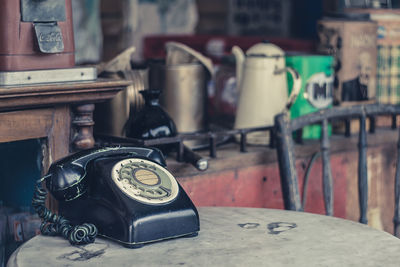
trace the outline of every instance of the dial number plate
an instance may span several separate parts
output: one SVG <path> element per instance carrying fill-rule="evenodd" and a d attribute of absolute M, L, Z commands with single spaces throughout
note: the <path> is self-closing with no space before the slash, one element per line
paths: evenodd
<path fill-rule="evenodd" d="M 120 161 L 116 164 L 114 166 L 112 170 L 112 178 L 116 185 L 124 194 L 133 199 L 146 204 L 161 204 L 169 202 L 173 200 L 177 197 L 179 189 L 177 182 L 170 172 L 161 166 L 153 162 L 144 159 L 132 158 Z"/>

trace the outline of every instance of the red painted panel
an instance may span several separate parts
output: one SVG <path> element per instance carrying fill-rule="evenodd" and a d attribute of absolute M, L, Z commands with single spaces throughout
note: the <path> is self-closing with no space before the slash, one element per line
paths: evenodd
<path fill-rule="evenodd" d="M 284 208 L 279 175 L 279 170 L 275 164 L 269 164 L 271 165 L 259 166 L 254 166 L 241 169 L 238 170 L 238 187 L 235 193 L 238 205 L 250 207 L 259 207 L 283 209 Z"/>
<path fill-rule="evenodd" d="M 213 173 L 203 174 L 191 177 L 183 178 L 178 178 L 179 182 L 192 199 L 196 206 L 230 206 L 259 207 L 283 209 L 283 205 L 278 164 L 273 164 L 245 167 Z M 334 183 L 334 215 L 338 217 L 346 217 L 346 174 L 343 161 L 340 155 L 332 156 L 331 162 L 332 172 Z M 317 159 L 310 174 L 305 211 L 314 213 L 325 214 L 325 210 L 323 202 L 322 182 L 321 178 L 322 168 L 321 160 Z M 298 160 L 297 164 L 300 192 L 302 192 L 303 180 L 306 164 L 309 162 L 305 160 Z"/>
<path fill-rule="evenodd" d="M 190 197 L 196 206 L 225 206 L 229 205 L 232 201 L 229 184 L 231 186 L 235 175 L 235 171 L 227 171 L 215 173 L 199 175 L 197 176 L 186 178 L 180 178 L 178 179 L 180 183 L 186 192 Z"/>
<path fill-rule="evenodd" d="M 188 194 L 196 206 L 231 206 L 254 207 L 283 208 L 283 201 L 281 196 L 281 192 L 278 169 L 274 165 L 270 166 L 254 166 L 240 169 L 232 170 L 216 173 L 200 175 L 188 178 L 178 178 L 179 182 Z"/>
<path fill-rule="evenodd" d="M 334 216 L 345 218 L 346 216 L 346 177 L 345 166 L 341 156 L 339 155 L 332 155 L 331 160 L 332 177 L 334 188 Z M 305 206 L 305 211 L 320 214 L 325 214 L 325 209 L 323 199 L 322 176 L 322 162 L 320 157 L 315 162 L 311 170 L 308 182 L 306 205 Z M 309 159 L 305 160 L 297 160 L 297 167 L 299 182 L 300 194 L 303 195 L 303 180 L 307 164 Z"/>

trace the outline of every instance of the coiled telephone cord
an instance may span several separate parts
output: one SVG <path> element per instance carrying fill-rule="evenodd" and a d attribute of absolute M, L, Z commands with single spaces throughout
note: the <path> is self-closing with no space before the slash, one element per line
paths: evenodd
<path fill-rule="evenodd" d="M 73 245 L 81 245 L 91 243 L 93 243 L 98 232 L 96 226 L 92 224 L 86 223 L 79 225 L 74 226 L 66 219 L 62 216 L 53 213 L 48 209 L 46 208 L 45 203 L 47 192 L 46 190 L 42 188 L 40 184 L 35 186 L 35 190 L 32 201 L 32 205 L 35 210 L 38 214 L 42 221 L 40 228 L 42 234 L 44 235 L 53 236 L 60 235 L 67 239 Z"/>

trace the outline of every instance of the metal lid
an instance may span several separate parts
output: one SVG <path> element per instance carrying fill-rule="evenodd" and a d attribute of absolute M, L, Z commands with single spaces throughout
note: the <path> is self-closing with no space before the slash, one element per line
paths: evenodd
<path fill-rule="evenodd" d="M 285 53 L 284 52 L 281 48 L 276 45 L 271 43 L 267 43 L 263 42 L 264 43 L 259 43 L 254 45 L 247 50 L 246 52 L 246 56 L 249 57 L 256 57 L 275 58 L 284 57 Z"/>

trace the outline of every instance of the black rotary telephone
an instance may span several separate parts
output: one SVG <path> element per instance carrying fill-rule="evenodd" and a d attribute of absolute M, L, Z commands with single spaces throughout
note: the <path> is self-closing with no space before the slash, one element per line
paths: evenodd
<path fill-rule="evenodd" d="M 40 180 L 35 191 L 32 203 L 34 208 L 42 219 L 41 232 L 46 235 L 62 235 L 73 244 L 84 244 L 93 242 L 97 234 L 118 242 L 128 247 L 139 247 L 146 243 L 183 236 L 197 235 L 199 228 L 199 217 L 195 206 L 182 188 L 166 167 L 165 159 L 160 151 L 156 149 L 133 147 L 106 147 L 87 150 L 76 153 L 52 164 L 47 175 Z M 46 191 L 40 186 L 44 181 L 47 188 L 59 204 L 59 215 L 54 214 L 45 207 Z"/>

